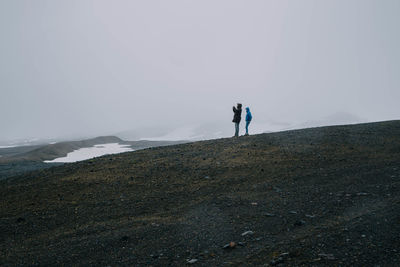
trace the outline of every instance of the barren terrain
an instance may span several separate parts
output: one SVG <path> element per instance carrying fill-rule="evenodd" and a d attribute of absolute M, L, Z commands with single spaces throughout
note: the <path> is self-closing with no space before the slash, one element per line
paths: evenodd
<path fill-rule="evenodd" d="M 187 264 L 202 266 L 241 265 L 310 266 L 338 265 L 345 266 L 399 266 L 400 255 L 400 120 L 380 123 L 327 127 L 215 140 L 148 149 L 103 157 L 34 172 L 0 181 L 0 265 L 5 266 L 146 266 L 181 266 Z"/>

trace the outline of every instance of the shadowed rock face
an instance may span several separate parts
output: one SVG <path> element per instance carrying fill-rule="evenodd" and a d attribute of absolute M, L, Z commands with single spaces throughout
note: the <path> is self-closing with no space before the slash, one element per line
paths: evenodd
<path fill-rule="evenodd" d="M 400 121 L 317 128 L 245 137 L 215 140 L 150 149 L 99 158 L 52 168 L 1 181 L 0 230 L 0 262 L 5 265 L 113 265 L 184 265 L 190 260 L 199 265 L 221 265 L 225 264 L 272 265 L 398 265 L 400 238 Z M 253 233 L 243 235 L 247 230 Z"/>

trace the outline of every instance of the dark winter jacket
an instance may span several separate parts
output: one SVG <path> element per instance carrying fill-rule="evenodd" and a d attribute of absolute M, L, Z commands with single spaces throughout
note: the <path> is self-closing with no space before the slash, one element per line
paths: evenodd
<path fill-rule="evenodd" d="M 238 104 L 238 108 L 233 107 L 234 117 L 232 122 L 236 123 L 240 123 L 241 119 L 242 108 L 241 107 L 243 106 L 239 105 Z"/>

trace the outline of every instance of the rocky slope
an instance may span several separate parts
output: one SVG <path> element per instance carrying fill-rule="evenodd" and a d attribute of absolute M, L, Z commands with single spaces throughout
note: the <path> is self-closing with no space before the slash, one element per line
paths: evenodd
<path fill-rule="evenodd" d="M 400 241 L 400 120 L 379 123 L 316 128 L 236 138 L 222 139 L 150 149 L 109 156 L 34 172 L 0 182 L 0 265 L 10 266 L 43 265 L 114 266 L 179 266 L 190 264 L 201 266 L 241 265 L 310 266 L 338 265 L 355 266 L 398 266 L 400 259 L 399 247 Z"/>

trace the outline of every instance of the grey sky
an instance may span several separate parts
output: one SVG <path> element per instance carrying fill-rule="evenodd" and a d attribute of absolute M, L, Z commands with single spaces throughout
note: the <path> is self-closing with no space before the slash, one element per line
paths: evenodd
<path fill-rule="evenodd" d="M 213 121 L 230 124 L 232 117 L 231 106 L 239 101 L 251 107 L 255 118 L 265 121 L 300 122 L 317 119 L 338 112 L 347 112 L 371 121 L 400 118 L 400 51 L 400 0 L 346 0 L 238 1 L 232 0 L 170 1 L 108 1 L 0 0 L 0 140 L 34 136 L 43 137 L 67 136 L 73 134 L 89 135 L 105 134 L 146 126 Z"/>

